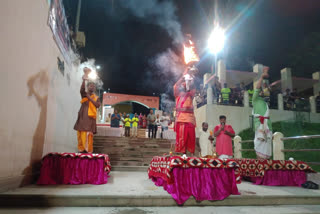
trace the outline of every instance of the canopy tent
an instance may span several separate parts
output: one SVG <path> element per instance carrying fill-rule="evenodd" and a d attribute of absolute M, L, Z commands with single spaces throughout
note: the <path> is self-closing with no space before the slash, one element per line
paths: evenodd
<path fill-rule="evenodd" d="M 236 86 L 236 84 L 244 83 L 244 85 L 247 85 L 253 82 L 255 77 L 257 77 L 257 73 L 245 71 L 229 70 L 227 70 L 226 73 L 226 81 L 228 85 L 229 88 L 235 88 Z"/>

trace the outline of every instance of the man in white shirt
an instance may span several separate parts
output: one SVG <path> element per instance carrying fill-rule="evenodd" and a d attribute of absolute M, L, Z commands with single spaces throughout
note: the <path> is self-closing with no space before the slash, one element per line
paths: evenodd
<path fill-rule="evenodd" d="M 166 115 L 168 114 L 165 112 L 163 112 L 163 117 L 162 115 L 160 119 L 161 131 L 161 138 L 165 138 L 166 140 L 166 137 L 165 132 L 168 131 L 168 126 L 170 122 L 170 117 Z"/>
<path fill-rule="evenodd" d="M 200 152 L 200 156 L 203 157 L 208 156 L 212 156 L 213 154 L 213 138 L 209 131 L 208 130 L 208 123 L 204 122 L 202 124 L 202 130 L 200 130 L 199 135 Z"/>

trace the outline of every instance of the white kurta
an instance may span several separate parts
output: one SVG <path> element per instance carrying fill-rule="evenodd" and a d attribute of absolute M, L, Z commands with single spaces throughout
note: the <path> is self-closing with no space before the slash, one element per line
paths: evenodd
<path fill-rule="evenodd" d="M 202 157 L 208 155 L 212 156 L 213 154 L 213 148 L 212 144 L 208 138 L 209 138 L 210 134 L 210 132 L 208 130 L 205 132 L 201 129 L 199 133 L 199 142 L 201 151 L 201 155 Z"/>

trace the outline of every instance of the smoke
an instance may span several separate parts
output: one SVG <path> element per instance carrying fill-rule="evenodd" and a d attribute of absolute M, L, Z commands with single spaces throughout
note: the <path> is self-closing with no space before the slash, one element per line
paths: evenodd
<path fill-rule="evenodd" d="M 183 72 L 185 67 L 181 59 L 175 52 L 170 49 L 167 49 L 166 51 L 159 54 L 155 56 L 155 57 L 151 62 L 159 72 L 163 73 L 166 76 L 172 76 L 172 75 L 176 78 L 180 77 L 181 76 Z"/>
<path fill-rule="evenodd" d="M 100 80 L 99 75 L 96 69 L 95 60 L 96 59 L 88 59 L 88 60 L 82 63 L 78 66 L 78 71 L 83 73 L 83 69 L 86 67 L 90 68 L 91 70 L 91 72 L 96 72 L 97 74 L 97 78 L 95 79 L 90 79 L 90 81 L 94 82 L 96 85 L 96 89 L 102 89 L 103 85 L 103 83 L 101 79 Z"/>
<path fill-rule="evenodd" d="M 155 24 L 165 30 L 172 39 L 175 46 L 181 46 L 184 42 L 184 37 L 181 30 L 181 26 L 176 15 L 177 8 L 172 1 L 168 0 L 120 0 L 119 2 L 122 8 L 128 9 L 133 15 L 141 19 L 143 22 Z M 145 81 L 149 88 L 156 88 L 156 85 L 161 85 L 161 92 L 162 90 L 160 107 L 164 111 L 171 112 L 175 105 L 175 103 L 172 95 L 173 87 L 177 79 L 180 78 L 185 68 L 183 60 L 170 48 L 159 54 L 148 61 L 152 68 L 152 71 L 148 71 L 144 77 L 146 81 Z"/>
<path fill-rule="evenodd" d="M 155 70 L 154 74 L 157 82 L 161 84 L 162 87 L 161 90 L 163 92 L 161 95 L 161 101 L 160 106 L 161 110 L 168 112 L 172 111 L 175 105 L 174 99 L 172 95 L 174 85 L 178 78 L 180 78 L 185 68 L 185 67 L 180 56 L 179 56 L 171 49 L 167 49 L 166 51 L 161 53 L 157 55 L 149 62 L 154 69 Z"/>
<path fill-rule="evenodd" d="M 182 44 L 184 39 L 183 40 L 183 35 L 181 31 L 181 26 L 175 13 L 176 12 L 176 8 L 172 1 L 166 0 L 161 1 L 155 0 L 121 0 L 120 3 L 122 7 L 130 10 L 133 15 L 140 18 L 144 21 L 148 23 L 152 23 L 157 25 L 166 30 L 168 34 L 173 40 L 174 44 Z"/>
<path fill-rule="evenodd" d="M 172 111 L 175 106 L 175 104 L 174 100 L 172 100 L 168 94 L 161 94 L 160 102 L 161 100 L 160 106 L 161 110 L 165 112 L 169 112 L 168 113 L 172 112 Z"/>

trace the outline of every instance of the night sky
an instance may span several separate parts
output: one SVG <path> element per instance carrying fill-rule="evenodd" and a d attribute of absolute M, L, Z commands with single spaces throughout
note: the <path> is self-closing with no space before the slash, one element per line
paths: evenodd
<path fill-rule="evenodd" d="M 218 57 L 226 60 L 227 69 L 251 71 L 253 64 L 259 63 L 270 66 L 271 79 L 276 81 L 280 76 L 280 70 L 289 65 L 288 55 L 299 47 L 304 38 L 313 32 L 320 32 L 320 0 L 263 0 L 256 1 L 248 10 L 244 10 L 251 1 L 243 0 L 224 0 L 218 1 L 218 15 L 214 16 L 214 0 L 175 0 L 170 1 L 176 8 L 175 14 L 180 25 L 182 34 L 191 34 L 201 59 L 198 67 L 200 71 L 200 77 L 211 69 L 212 57 L 208 55 L 206 49 L 207 39 L 213 25 L 213 20 L 219 20 L 225 28 L 239 14 L 244 11 L 243 15 L 230 26 L 227 32 L 228 36 L 224 50 Z M 154 0 L 125 0 L 82 0 L 80 24 L 80 31 L 84 31 L 86 35 L 86 47 L 81 50 L 84 57 L 96 59 L 96 63 L 102 66 L 100 76 L 104 83 L 104 90 L 110 88 L 110 92 L 148 95 L 164 93 L 171 93 L 171 87 L 177 77 L 169 73 L 162 73 L 154 64 L 154 60 L 157 55 L 164 52 L 169 48 L 182 59 L 182 46 L 173 42 L 174 40 L 163 27 L 156 24 L 152 20 L 161 19 L 161 14 L 151 15 L 145 18 L 137 17 L 132 10 L 127 7 L 124 2 L 134 1 L 138 11 L 142 3 L 158 2 L 159 6 L 168 1 Z M 63 0 L 69 24 L 74 26 L 76 13 L 77 0 Z M 306 76 L 311 77 L 309 72 Z M 160 8 L 153 8 L 152 11 Z"/>

